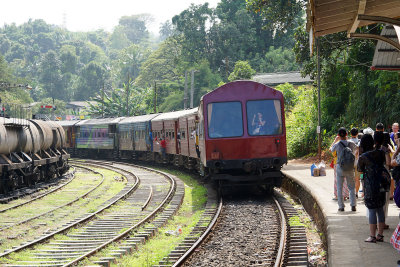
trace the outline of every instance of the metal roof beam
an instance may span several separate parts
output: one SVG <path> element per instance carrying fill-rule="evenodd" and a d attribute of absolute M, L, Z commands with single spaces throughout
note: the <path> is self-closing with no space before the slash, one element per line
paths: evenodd
<path fill-rule="evenodd" d="M 398 26 L 400 26 L 400 20 L 390 18 L 381 16 L 374 16 L 368 15 L 358 14 L 357 19 L 360 21 L 370 21 L 377 22 L 386 23 Z"/>
<path fill-rule="evenodd" d="M 354 33 L 350 33 L 350 38 L 370 39 L 376 40 L 380 40 L 389 44 L 396 48 L 396 49 L 400 51 L 400 44 L 397 42 L 385 37 L 380 35 L 370 34 Z"/>

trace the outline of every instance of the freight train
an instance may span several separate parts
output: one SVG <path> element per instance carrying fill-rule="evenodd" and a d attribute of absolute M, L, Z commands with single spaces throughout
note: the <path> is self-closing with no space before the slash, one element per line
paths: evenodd
<path fill-rule="evenodd" d="M 205 95 L 201 99 L 199 107 L 193 109 L 131 117 L 108 118 L 94 119 L 79 121 L 64 121 L 60 122 L 66 132 L 66 148 L 73 156 L 82 157 L 137 160 L 161 162 L 198 170 L 203 175 L 209 175 L 211 179 L 221 182 L 255 184 L 260 184 L 272 186 L 281 186 L 281 175 L 280 170 L 283 164 L 287 163 L 287 154 L 283 96 L 281 92 L 259 83 L 252 81 L 235 81 L 224 85 Z M 165 149 L 161 146 L 165 142 Z"/>
<path fill-rule="evenodd" d="M 1 117 L 0 120 L 0 194 L 6 194 L 18 188 L 32 185 L 40 181 L 45 181 L 64 174 L 68 171 L 68 158 L 71 156 L 63 149 L 65 145 L 65 133 L 63 129 L 58 123 L 50 121 L 28 120 Z"/>

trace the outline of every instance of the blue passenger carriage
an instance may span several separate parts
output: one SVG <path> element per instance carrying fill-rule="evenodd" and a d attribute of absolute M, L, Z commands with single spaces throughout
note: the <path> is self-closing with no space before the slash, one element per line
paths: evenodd
<path fill-rule="evenodd" d="M 76 130 L 77 134 L 76 143 L 77 152 L 79 157 L 92 157 L 115 158 L 118 156 L 118 140 L 117 129 L 118 123 L 124 118 L 122 117 L 118 118 L 109 118 L 93 119 L 82 121 L 76 124 Z"/>
<path fill-rule="evenodd" d="M 119 156 L 122 158 L 128 158 L 144 160 L 149 160 L 152 154 L 147 152 L 153 152 L 153 146 L 151 128 L 151 120 L 159 115 L 157 114 L 150 114 L 148 115 L 139 116 L 133 117 L 128 117 L 123 119 L 118 123 L 119 143 Z"/>

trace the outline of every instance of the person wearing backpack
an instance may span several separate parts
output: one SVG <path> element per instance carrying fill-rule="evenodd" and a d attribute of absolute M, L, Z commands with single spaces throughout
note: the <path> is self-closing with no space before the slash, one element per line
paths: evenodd
<path fill-rule="evenodd" d="M 386 193 L 389 189 L 390 185 L 390 175 L 385 167 L 386 159 L 385 153 L 381 148 L 384 140 L 384 136 L 383 132 L 375 132 L 374 137 L 368 136 L 363 137 L 364 153 L 360 156 L 357 167 L 359 171 L 363 173 L 364 181 L 364 202 L 368 210 L 368 216 L 370 232 L 370 236 L 364 241 L 369 243 L 383 242 L 383 233 L 385 225 L 385 218 L 384 207 L 386 200 Z M 375 146 L 373 150 L 371 142 L 375 144 Z M 378 227 L 378 235 L 375 234 Z M 369 149 L 364 149 L 369 146 Z"/>
<path fill-rule="evenodd" d="M 343 182 L 346 177 L 348 189 L 349 189 L 351 210 L 356 211 L 355 183 L 354 178 L 355 175 L 354 170 L 354 163 L 355 159 L 354 152 L 358 146 L 353 142 L 347 139 L 347 130 L 343 127 L 339 129 L 338 134 L 332 144 L 330 149 L 332 152 L 336 151 L 337 155 L 337 163 L 336 167 L 337 179 L 337 191 L 339 211 L 344 211 L 345 205 L 344 207 L 342 188 Z"/>

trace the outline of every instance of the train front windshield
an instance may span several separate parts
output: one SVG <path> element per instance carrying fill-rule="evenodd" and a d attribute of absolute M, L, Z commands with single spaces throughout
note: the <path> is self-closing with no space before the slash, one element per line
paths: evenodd
<path fill-rule="evenodd" d="M 207 110 L 208 114 L 208 134 L 210 138 L 238 137 L 243 135 L 243 128 L 242 107 L 240 102 L 221 102 L 217 103 L 212 103 L 208 104 Z"/>
<path fill-rule="evenodd" d="M 250 101 L 247 101 L 246 106 L 247 112 L 248 134 L 253 136 L 262 135 L 273 135 L 282 134 L 282 122 L 281 105 L 279 100 L 254 100 Z"/>

